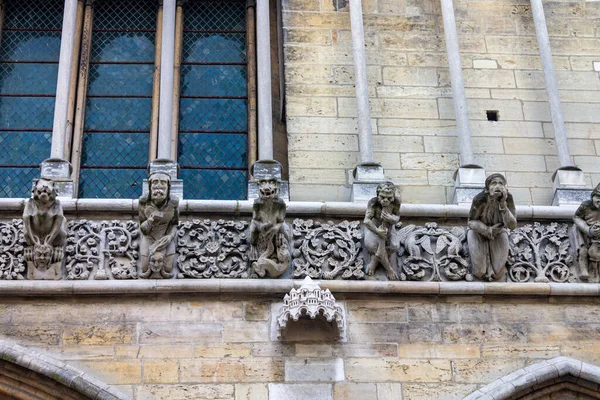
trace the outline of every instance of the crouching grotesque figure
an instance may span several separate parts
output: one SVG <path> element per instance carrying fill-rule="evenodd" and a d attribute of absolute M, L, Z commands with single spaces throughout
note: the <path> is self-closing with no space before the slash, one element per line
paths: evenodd
<path fill-rule="evenodd" d="M 370 255 L 370 261 L 366 269 L 366 273 L 371 276 L 374 275 L 375 270 L 380 263 L 383 266 L 389 280 L 399 280 L 396 269 L 397 263 L 397 252 L 400 246 L 396 226 L 400 219 L 400 209 L 401 203 L 400 198 L 395 195 L 395 187 L 393 183 L 389 182 L 385 182 L 378 185 L 377 190 L 377 196 L 369 200 L 365 217 L 364 224 L 366 228 L 364 234 L 364 245 Z"/>
<path fill-rule="evenodd" d="M 28 269 L 27 274 L 28 279 L 47 280 L 56 280 L 61 278 L 61 270 L 67 234 L 66 229 L 66 222 L 60 202 L 57 198 L 57 194 L 53 181 L 41 178 L 35 184 L 33 190 L 33 197 L 26 202 L 23 215 L 24 227 L 24 235 L 27 246 L 24 253 Z"/>
<path fill-rule="evenodd" d="M 141 197 L 139 203 L 139 209 L 140 229 L 142 234 L 140 246 L 141 270 L 140 277 L 154 279 L 171 278 L 176 251 L 177 230 L 179 217 L 178 206 L 179 201 L 177 197 L 171 195 L 171 183 L 170 176 L 164 173 L 153 173 L 148 178 L 148 193 Z"/>
<path fill-rule="evenodd" d="M 504 279 L 505 267 L 509 252 L 509 230 L 516 228 L 517 223 L 516 216 L 516 211 L 513 198 L 506 188 L 506 178 L 500 174 L 492 174 L 485 180 L 485 190 L 476 195 L 473 199 L 469 215 L 467 238 L 468 246 L 472 264 L 474 276 L 484 281 L 497 281 Z"/>
<path fill-rule="evenodd" d="M 249 257 L 253 272 L 260 277 L 265 277 L 266 273 L 271 277 L 277 277 L 283 274 L 289 266 L 291 255 L 290 247 L 291 241 L 291 234 L 289 226 L 285 222 L 286 206 L 285 201 L 279 198 L 279 184 L 276 178 L 271 178 L 258 181 L 259 198 L 255 199 L 253 206 L 253 212 L 249 235 L 250 248 Z"/>
<path fill-rule="evenodd" d="M 600 184 L 592 191 L 590 200 L 583 201 L 573 216 L 574 224 L 571 230 L 570 234 L 575 263 L 579 265 L 579 276 L 581 281 L 593 281 L 597 282 L 599 279 L 600 245 Z"/>

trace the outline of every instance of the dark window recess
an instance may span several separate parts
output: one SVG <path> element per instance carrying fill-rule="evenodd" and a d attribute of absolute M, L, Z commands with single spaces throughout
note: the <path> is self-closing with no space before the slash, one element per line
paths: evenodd
<path fill-rule="evenodd" d="M 498 121 L 499 119 L 499 111 L 497 110 L 486 110 L 486 114 L 488 122 L 489 121 Z"/>

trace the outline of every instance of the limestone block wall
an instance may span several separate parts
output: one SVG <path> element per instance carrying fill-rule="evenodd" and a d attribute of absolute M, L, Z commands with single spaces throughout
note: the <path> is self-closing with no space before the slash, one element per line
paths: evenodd
<path fill-rule="evenodd" d="M 277 294 L 171 294 L 156 295 L 121 295 L 25 297 L 0 297 L 0 337 L 32 349 L 38 349 L 117 388 L 135 399 L 169 399 L 304 400 L 309 398 L 323 400 L 394 400 L 459 399 L 494 380 L 533 363 L 563 355 L 600 366 L 600 344 L 597 297 L 494 295 L 415 295 L 334 294 L 346 309 L 347 337 L 344 343 L 316 341 L 283 342 L 274 339 L 271 330 L 274 306 L 283 298 Z"/>
<path fill-rule="evenodd" d="M 403 201 L 413 203 L 450 203 L 452 194 L 452 175 L 458 166 L 458 149 L 440 6 L 438 0 L 363 0 L 367 64 L 375 157 L 384 167 L 389 178 L 403 187 Z M 529 1 L 525 0 L 476 1 L 458 0 L 454 2 L 476 162 L 490 172 L 505 173 L 517 204 L 549 205 L 552 201 L 551 176 L 558 166 L 549 111 Z M 286 98 L 291 194 L 293 200 L 349 200 L 348 173 L 359 161 L 348 0 L 283 0 L 286 75 Z M 571 152 L 575 163 L 584 170 L 590 186 L 600 183 L 600 77 L 600 1 L 545 1 L 544 5 Z M 498 122 L 488 121 L 486 111 L 498 111 Z"/>

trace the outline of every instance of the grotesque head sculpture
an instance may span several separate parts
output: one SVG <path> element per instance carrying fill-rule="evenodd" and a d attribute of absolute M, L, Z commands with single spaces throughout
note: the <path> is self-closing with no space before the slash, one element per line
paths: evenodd
<path fill-rule="evenodd" d="M 491 197 L 496 199 L 500 199 L 506 191 L 506 179 L 502 174 L 496 173 L 489 175 L 485 181 L 485 185 L 486 191 Z"/>
<path fill-rule="evenodd" d="M 163 269 L 165 265 L 165 256 L 163 253 L 159 252 L 155 252 L 150 256 L 149 263 L 149 267 L 152 272 L 156 272 L 157 273 L 163 270 Z"/>
<path fill-rule="evenodd" d="M 154 173 L 149 176 L 148 180 L 149 190 L 150 197 L 152 202 L 156 204 L 163 204 L 164 202 L 169 200 L 170 196 L 171 180 L 169 175 L 164 173 Z"/>
<path fill-rule="evenodd" d="M 33 249 L 33 260 L 36 267 L 40 270 L 44 271 L 48 269 L 51 263 L 52 259 L 53 249 L 50 245 L 43 243 L 39 244 L 36 244 Z"/>
<path fill-rule="evenodd" d="M 395 185 L 390 182 L 386 182 L 379 184 L 376 191 L 379 202 L 382 207 L 388 207 L 394 202 L 395 198 Z"/>
<path fill-rule="evenodd" d="M 591 199 L 593 207 L 597 209 L 600 209 L 600 184 L 594 188 L 594 189 L 591 194 Z"/>
<path fill-rule="evenodd" d="M 33 189 L 33 199 L 37 202 L 43 204 L 48 204 L 53 203 L 57 196 L 56 190 L 52 181 L 42 178 L 37 180 Z"/>
<path fill-rule="evenodd" d="M 273 199 L 278 198 L 279 194 L 279 185 L 277 180 L 273 178 L 268 179 L 263 179 L 258 182 L 259 194 L 261 199 Z"/>

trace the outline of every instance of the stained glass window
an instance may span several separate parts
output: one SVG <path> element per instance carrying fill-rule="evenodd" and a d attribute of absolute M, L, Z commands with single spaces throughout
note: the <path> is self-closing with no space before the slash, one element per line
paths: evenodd
<path fill-rule="evenodd" d="M 246 195 L 247 169 L 247 80 L 245 9 L 245 1 L 215 1 L 189 0 L 184 7 L 184 24 L 181 81 L 178 159 L 181 169 L 180 175 L 184 182 L 185 197 L 196 199 L 244 199 Z"/>
<path fill-rule="evenodd" d="M 0 55 L 0 149 L 0 197 L 29 197 L 33 179 L 39 176 L 39 164 L 50 155 L 50 148 L 53 120 L 64 2 L 63 0 L 5 0 L 4 22 L 1 34 Z"/>
<path fill-rule="evenodd" d="M 148 160 L 155 44 L 157 0 L 97 0 L 94 4 L 94 16 L 91 53 L 79 182 L 79 197 L 106 198 L 136 198 L 142 194 L 142 182 L 146 175 L 146 167 Z"/>

